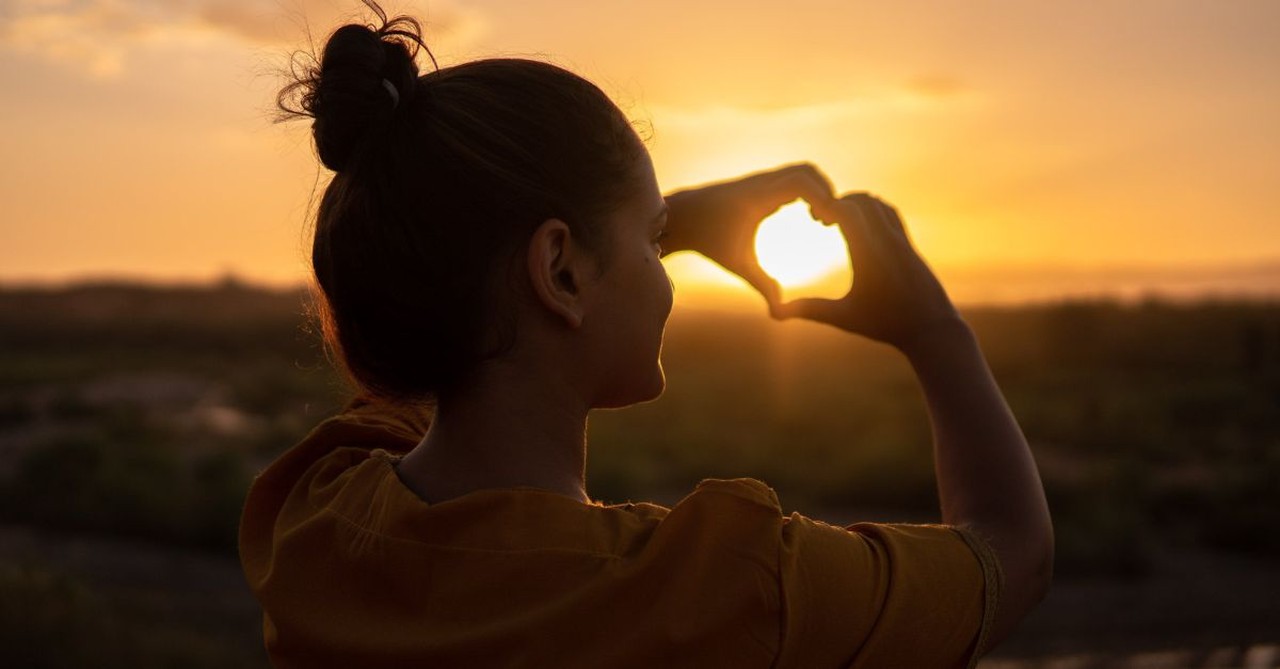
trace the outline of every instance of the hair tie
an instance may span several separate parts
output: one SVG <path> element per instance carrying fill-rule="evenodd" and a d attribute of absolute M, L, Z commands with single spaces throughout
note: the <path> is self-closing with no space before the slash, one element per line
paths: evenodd
<path fill-rule="evenodd" d="M 398 105 L 400 98 L 399 92 L 393 83 L 384 77 L 381 83 L 391 96 L 393 102 L 392 109 L 394 111 Z"/>

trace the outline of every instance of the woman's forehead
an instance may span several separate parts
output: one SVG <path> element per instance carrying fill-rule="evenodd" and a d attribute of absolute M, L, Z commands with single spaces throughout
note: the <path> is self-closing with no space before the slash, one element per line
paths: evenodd
<path fill-rule="evenodd" d="M 647 212 L 647 219 L 658 215 L 665 207 L 665 200 L 660 189 L 652 161 L 646 149 L 637 162 L 636 171 L 638 199 Z"/>

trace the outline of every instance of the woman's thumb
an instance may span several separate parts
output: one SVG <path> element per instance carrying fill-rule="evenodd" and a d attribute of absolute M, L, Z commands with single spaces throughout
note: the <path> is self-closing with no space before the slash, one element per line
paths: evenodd
<path fill-rule="evenodd" d="M 840 313 L 840 302 L 836 300 L 819 298 L 802 298 L 778 304 L 771 312 L 773 317 L 781 320 L 795 318 L 799 318 L 833 324 L 837 321 Z"/>
<path fill-rule="evenodd" d="M 739 275 L 764 297 L 772 313 L 781 302 L 782 297 L 780 284 L 774 279 L 757 266 L 746 269 Z"/>

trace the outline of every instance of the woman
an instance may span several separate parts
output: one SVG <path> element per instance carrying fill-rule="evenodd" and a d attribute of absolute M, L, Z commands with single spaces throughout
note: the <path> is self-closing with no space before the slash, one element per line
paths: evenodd
<path fill-rule="evenodd" d="M 282 95 L 300 93 L 322 163 L 336 172 L 317 213 L 313 261 L 330 342 L 363 395 L 262 472 L 247 497 L 240 538 L 243 569 L 264 610 L 266 649 L 280 667 L 936 667 L 971 666 L 1045 595 L 1051 572 L 1052 530 L 1035 464 L 972 336 L 933 275 L 913 250 L 896 211 L 865 193 L 837 198 L 819 171 L 805 164 L 662 197 L 646 150 L 623 115 L 596 86 L 555 66 L 526 60 L 482 60 L 419 74 L 410 45 L 421 45 L 417 23 L 371 4 L 381 26 L 344 25 L 329 38 L 319 68 Z M 587 412 L 652 400 L 664 389 L 659 350 L 673 295 L 659 255 L 685 250 L 701 253 L 740 275 L 763 293 L 774 317 L 812 319 L 892 345 L 908 356 L 923 386 L 934 426 L 943 525 L 861 524 L 842 529 L 782 511 L 772 489 L 751 479 L 706 480 L 671 509 L 645 503 L 606 506 L 588 498 L 584 478 Z M 842 229 L 858 279 L 844 299 L 782 302 L 776 285 L 757 267 L 750 242 L 761 219 L 797 197 L 808 201 L 815 216 Z"/>

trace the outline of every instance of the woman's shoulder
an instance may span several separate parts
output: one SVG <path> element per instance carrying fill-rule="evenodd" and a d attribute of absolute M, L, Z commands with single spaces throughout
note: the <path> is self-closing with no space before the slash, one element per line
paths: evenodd
<path fill-rule="evenodd" d="M 426 433 L 434 416 L 434 406 L 427 403 L 396 403 L 364 396 L 358 396 L 350 401 L 339 413 L 319 424 L 307 439 L 311 441 L 319 440 L 340 439 L 346 436 L 372 438 L 374 443 L 369 444 L 369 448 L 380 448 L 394 452 L 405 452 L 417 444 Z"/>
<path fill-rule="evenodd" d="M 698 495 L 709 496 L 728 496 L 781 513 L 781 507 L 779 499 L 775 491 L 768 485 L 762 481 L 752 478 L 744 478 L 722 479 L 709 478 L 701 481 L 686 500 L 693 498 Z"/>

